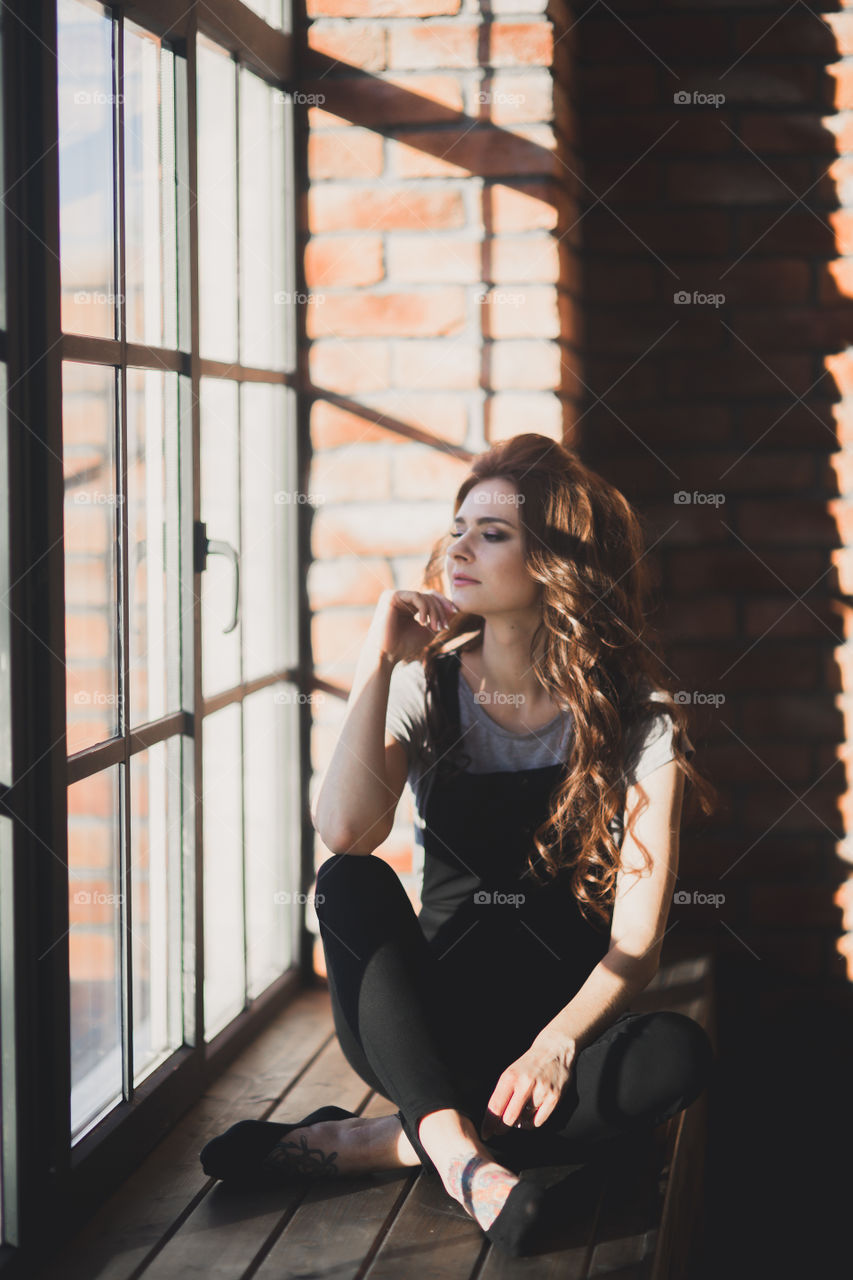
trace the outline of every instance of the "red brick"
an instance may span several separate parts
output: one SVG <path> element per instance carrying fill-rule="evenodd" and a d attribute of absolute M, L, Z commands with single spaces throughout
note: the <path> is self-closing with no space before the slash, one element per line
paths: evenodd
<path fill-rule="evenodd" d="M 306 328 L 309 337 L 328 335 L 360 337 L 379 335 L 445 335 L 460 331 L 465 322 L 465 297 L 462 288 L 447 288 L 433 292 L 378 294 L 369 293 L 327 294 L 323 302 L 309 303 Z"/>
<path fill-rule="evenodd" d="M 490 385 L 497 390 L 513 389 L 522 390 L 551 390 L 560 385 L 560 348 L 556 343 L 545 341 L 496 341 L 486 347 Z"/>
<path fill-rule="evenodd" d="M 630 75 L 626 75 L 624 67 L 610 64 L 605 60 L 593 65 L 578 65 L 575 72 L 578 95 L 590 117 L 594 108 L 601 107 L 611 109 L 616 103 L 620 108 L 653 105 L 659 102 L 659 92 L 656 66 L 653 59 L 649 65 L 644 66 L 639 63 L 632 65 Z M 558 43 L 558 51 L 563 42 Z"/>
<path fill-rule="evenodd" d="M 453 122 L 465 106 L 459 77 L 449 74 L 398 73 L 373 77 L 366 83 L 358 78 L 330 76 L 306 83 L 306 92 L 310 89 L 324 94 L 324 108 L 308 108 L 309 125 L 313 129 L 352 121 L 363 125 L 384 124 L 391 119 L 398 125 L 439 121 Z"/>
<path fill-rule="evenodd" d="M 689 57 L 691 74 L 696 63 L 729 59 L 720 65 L 729 66 L 732 51 L 731 26 L 728 13 L 706 15 L 678 14 L 668 11 L 650 16 L 632 16 L 630 23 L 614 21 L 609 13 L 590 14 L 584 19 L 583 44 L 584 57 L 592 64 L 607 64 L 628 63 L 632 69 L 635 63 L 658 59 L 675 60 L 683 64 Z M 715 68 L 715 82 L 719 88 L 719 70 Z M 653 54 L 644 54 L 644 50 L 651 50 Z"/>
<path fill-rule="evenodd" d="M 370 395 L 370 404 L 385 415 L 391 429 L 398 422 L 417 430 L 428 432 L 440 440 L 460 445 L 466 436 L 467 424 L 466 399 L 458 393 L 427 393 L 410 389 L 390 391 Z"/>
<path fill-rule="evenodd" d="M 718 114 L 711 108 L 701 110 L 689 106 L 679 107 L 674 114 L 672 102 L 657 111 L 633 111 L 627 114 L 594 114 L 584 122 L 584 147 L 611 156 L 623 155 L 633 160 L 654 148 L 655 154 L 712 154 L 733 150 L 732 134 L 722 127 Z"/>
<path fill-rule="evenodd" d="M 390 358 L 386 342 L 377 342 L 328 340 L 313 342 L 309 349 L 309 365 L 311 381 L 315 386 L 343 394 L 358 394 L 382 389 L 387 386 L 390 370 Z"/>
<path fill-rule="evenodd" d="M 360 501 L 386 501 L 390 499 L 391 458 L 389 453 L 369 443 L 350 445 L 340 450 L 325 450 L 312 458 L 310 485 L 312 494 L 319 494 L 324 502 L 340 503 L 356 499 Z"/>
<path fill-rule="evenodd" d="M 555 114 L 554 94 L 555 90 L 554 80 L 548 70 L 527 69 L 521 72 L 499 71 L 486 74 L 480 84 L 473 89 L 468 113 L 473 117 L 500 125 L 515 125 L 523 123 L 551 122 Z"/>
<path fill-rule="evenodd" d="M 511 186 L 500 183 L 487 184 L 483 194 L 483 203 L 488 212 L 490 224 L 496 234 L 533 230 L 553 230 L 557 224 L 556 192 L 551 183 L 516 183 Z"/>
<path fill-rule="evenodd" d="M 745 114 L 738 132 L 743 145 L 762 155 L 766 154 L 800 152 L 806 154 L 836 154 L 836 141 L 820 114 L 800 112 L 796 113 L 756 113 Z"/>
<path fill-rule="evenodd" d="M 460 239 L 455 237 L 435 235 L 426 231 L 420 235 L 389 234 L 386 239 L 387 274 L 389 279 L 402 282 L 447 283 L 463 284 L 477 282 L 482 278 L 482 260 L 486 250 L 482 240 Z"/>
<path fill-rule="evenodd" d="M 308 141 L 308 167 L 310 180 L 378 177 L 382 174 L 384 165 L 382 136 L 356 127 L 336 132 L 326 131 L 310 135 Z"/>
<path fill-rule="evenodd" d="M 388 426 L 376 425 L 368 415 L 349 411 L 326 401 L 319 399 L 312 404 L 310 417 L 311 425 L 310 431 L 313 447 L 317 449 L 334 448 L 351 442 L 366 441 L 385 442 L 394 438 L 391 434 Z"/>
<path fill-rule="evenodd" d="M 778 14 L 749 15 L 737 19 L 734 25 L 733 47 L 739 50 L 749 50 L 750 62 L 773 55 L 795 53 L 801 56 L 808 55 L 833 59 L 837 52 L 835 37 L 820 16 L 796 5 L 792 10 Z"/>
<path fill-rule="evenodd" d="M 449 512 L 451 499 L 468 473 L 469 468 L 467 463 L 437 449 L 415 443 L 404 443 L 394 447 L 392 461 L 392 479 L 393 491 L 396 497 L 417 500 L 431 499 L 447 503 Z"/>
<path fill-rule="evenodd" d="M 308 17 L 324 16 L 335 17 L 363 17 L 377 19 L 383 17 L 397 18 L 412 17 L 427 17 L 457 14 L 461 7 L 461 0 L 306 0 L 306 12 Z"/>
<path fill-rule="evenodd" d="M 311 288 L 374 284 L 383 277 L 382 240 L 378 235 L 311 237 L 305 246 L 304 263 L 306 282 Z"/>
<path fill-rule="evenodd" d="M 552 150 L 554 143 L 553 133 L 547 125 L 531 125 L 520 128 L 514 133 L 490 127 L 409 132 L 400 132 L 389 145 L 393 175 L 406 178 L 418 177 L 479 175 L 489 176 L 543 173 L 549 175 L 557 172 L 557 162 Z"/>
<path fill-rule="evenodd" d="M 523 432 L 533 431 L 560 440 L 563 434 L 563 407 L 559 398 L 554 394 L 547 392 L 503 392 L 492 397 L 488 403 L 489 438 L 493 443 Z"/>
<path fill-rule="evenodd" d="M 704 394 L 719 395 L 724 391 L 726 396 L 785 392 L 805 396 L 814 381 L 813 365 L 808 357 L 762 350 L 760 359 L 735 340 L 732 350 L 721 352 L 712 351 L 704 358 L 692 355 L 677 354 L 666 358 L 665 388 L 667 395 Z"/>
<path fill-rule="evenodd" d="M 725 293 L 727 304 L 756 302 L 767 305 L 773 302 L 797 303 L 807 301 L 811 295 L 812 270 L 810 263 L 792 258 L 775 258 L 769 261 L 762 261 L 745 258 L 720 282 L 719 289 Z M 698 263 L 680 269 L 684 275 L 693 273 L 695 278 L 699 278 L 700 273 L 707 272 L 707 265 Z"/>
<path fill-rule="evenodd" d="M 450 389 L 474 389 L 479 385 L 481 360 L 480 346 L 441 338 L 431 341 L 407 341 L 394 344 L 392 359 L 392 384 L 398 387 Z"/>
<path fill-rule="evenodd" d="M 848 301 L 853 295 L 853 258 L 838 258 L 833 261 L 822 263 L 819 275 L 819 297 L 821 302 L 831 303 L 844 299 Z"/>
<path fill-rule="evenodd" d="M 552 60 L 554 44 L 553 28 L 549 21 L 534 22 L 495 22 L 491 24 L 490 33 L 489 62 L 495 66 L 532 65 L 550 66 Z"/>
<path fill-rule="evenodd" d="M 787 543 L 799 548 L 810 545 L 829 547 L 837 544 L 839 540 L 838 526 L 825 501 L 818 499 L 788 499 L 784 502 L 754 499 L 742 501 L 738 514 L 737 531 L 747 542 L 757 546 L 770 543 Z"/>
<path fill-rule="evenodd" d="M 308 195 L 309 227 L 312 232 L 363 228 L 380 230 L 397 229 L 413 230 L 458 227 L 465 223 L 465 214 L 461 192 L 451 188 L 427 189 L 422 186 L 388 186 L 354 189 L 348 184 L 330 184 L 312 187 Z"/>
<path fill-rule="evenodd" d="M 307 27 L 307 38 L 309 47 L 348 66 L 354 66 L 373 72 L 384 70 L 386 65 L 384 29 L 378 23 L 352 22 L 314 22 Z"/>
<path fill-rule="evenodd" d="M 561 263 L 559 240 L 555 236 L 533 234 L 525 236 L 496 236 L 488 241 L 488 278 L 496 283 L 514 283 L 555 282 L 560 279 Z"/>
<path fill-rule="evenodd" d="M 380 557 L 369 559 L 350 556 L 332 560 L 315 560 L 309 568 L 308 581 L 308 593 L 312 611 L 342 605 L 375 605 L 379 592 L 395 586 L 388 560 Z M 316 713 L 312 730 L 312 739 L 318 734 Z M 353 446 L 348 445 L 340 453 L 350 456 Z M 337 450 L 330 450 L 330 455 L 333 459 Z"/>
<path fill-rule="evenodd" d="M 322 558 L 338 555 L 423 554 L 444 531 L 447 518 L 446 506 L 440 502 L 392 502 L 378 506 L 369 502 L 342 504 L 318 509 L 312 524 L 312 553 Z M 360 629 L 361 611 L 345 611 L 333 620 L 330 611 L 325 611 L 313 620 L 315 628 L 321 620 L 324 628 L 331 625 L 338 630 L 337 650 L 341 649 L 340 628 L 344 626 L 348 647 L 351 639 L 350 630 Z M 357 647 L 351 652 L 353 669 L 358 655 Z"/>
<path fill-rule="evenodd" d="M 826 567 L 823 551 L 795 551 L 775 552 L 763 549 L 760 558 L 738 544 L 737 546 L 707 550 L 676 551 L 669 554 L 666 566 L 668 584 L 674 591 L 704 591 L 725 590 L 737 592 L 779 591 L 783 584 L 796 594 L 805 591 L 818 580 Z"/>
<path fill-rule="evenodd" d="M 787 208 L 795 198 L 792 194 L 805 191 L 814 181 L 810 162 L 806 160 L 774 158 L 772 166 L 764 166 L 752 157 L 737 157 L 726 161 L 706 160 L 699 162 L 679 161 L 668 164 L 663 198 L 676 204 L 718 204 L 728 206 L 780 203 Z M 590 184 L 598 191 L 591 177 Z"/>
<path fill-rule="evenodd" d="M 762 637 L 772 632 L 774 637 L 820 637 L 832 635 L 834 619 L 828 602 L 818 597 L 819 585 L 814 593 L 807 593 L 803 601 L 798 602 L 794 595 L 778 594 L 772 597 L 745 602 L 744 625 L 745 634 L 749 637 Z"/>
<path fill-rule="evenodd" d="M 422 68 L 437 69 L 451 67 L 472 68 L 478 65 L 478 42 L 480 29 L 477 24 L 467 22 L 449 23 L 440 22 L 393 26 L 389 32 L 389 65 L 393 68 Z"/>
<path fill-rule="evenodd" d="M 482 327 L 485 335 L 494 338 L 544 338 L 561 336 L 561 328 L 557 305 L 557 293 L 552 287 L 544 286 L 523 287 L 518 285 L 499 285 L 486 290 L 482 305 Z"/>
<path fill-rule="evenodd" d="M 843 55 L 853 54 L 853 13 L 827 13 L 821 15 L 823 20 L 833 33 L 838 51 Z"/>
<path fill-rule="evenodd" d="M 851 226 L 843 224 L 847 216 L 844 210 L 827 211 L 825 225 L 813 212 L 795 209 L 790 198 L 791 207 L 782 212 L 776 208 L 752 212 L 746 210 L 737 218 L 735 240 L 732 251 L 734 259 L 747 254 L 761 257 L 798 255 L 804 258 L 833 256 L 838 252 L 844 253 L 850 251 L 836 246 L 834 235 L 837 219 L 841 221 L 844 231 L 849 234 Z"/>
<path fill-rule="evenodd" d="M 736 602 L 728 595 L 722 594 L 715 596 L 704 596 L 700 599 L 690 598 L 669 598 L 663 601 L 658 617 L 658 626 L 675 636 L 705 638 L 713 636 L 722 638 L 738 634 Z"/>
<path fill-rule="evenodd" d="M 721 212 L 693 210 L 668 213 L 657 209 L 652 212 L 641 210 L 632 211 L 629 228 L 609 214 L 596 215 L 596 210 L 585 216 L 582 224 L 585 247 L 590 251 L 612 254 L 627 254 L 634 257 L 649 250 L 666 257 L 669 262 L 677 254 L 695 255 L 697 243 L 710 255 L 721 255 L 728 252 L 730 239 L 730 214 Z M 774 212 L 772 217 L 767 216 L 767 225 L 778 215 Z"/>

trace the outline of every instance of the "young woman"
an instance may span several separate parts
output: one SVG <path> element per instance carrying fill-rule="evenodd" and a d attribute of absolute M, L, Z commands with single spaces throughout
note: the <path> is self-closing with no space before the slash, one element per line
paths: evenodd
<path fill-rule="evenodd" d="M 694 768 L 684 706 L 673 696 L 648 618 L 651 591 L 640 519 L 622 495 L 567 448 L 539 434 L 522 434 L 477 457 L 456 498 L 452 527 L 433 549 L 421 590 L 384 591 L 361 653 L 341 735 L 314 805 L 313 823 L 333 855 L 319 867 L 316 900 L 336 1030 L 345 1055 L 365 1082 L 398 1105 L 396 1114 L 368 1120 L 331 1106 L 289 1125 L 244 1120 L 207 1145 L 201 1156 L 207 1173 L 232 1180 L 346 1173 L 418 1164 L 435 1173 L 491 1239 L 514 1254 L 527 1252 L 543 1208 L 543 1191 L 516 1175 L 525 1165 L 578 1160 L 624 1136 L 651 1129 L 692 1102 L 706 1086 L 715 1057 L 701 1025 L 679 1012 L 631 1013 L 630 1002 L 656 972 L 677 874 L 684 777 L 707 815 L 713 810 L 716 791 Z M 406 779 L 412 784 L 424 867 L 419 916 L 390 864 L 370 854 L 387 839 Z"/>

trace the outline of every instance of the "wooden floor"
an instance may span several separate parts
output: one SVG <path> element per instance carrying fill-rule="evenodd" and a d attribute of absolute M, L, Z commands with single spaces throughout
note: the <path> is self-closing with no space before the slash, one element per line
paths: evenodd
<path fill-rule="evenodd" d="M 326 986 L 303 994 L 245 1051 L 51 1264 L 32 1280 L 177 1280 L 201 1274 L 217 1280 L 284 1280 L 288 1277 L 385 1280 L 474 1280 L 521 1276 L 570 1280 L 607 1275 L 625 1280 L 687 1280 L 685 1254 L 701 1193 L 701 1165 L 705 1096 L 656 1131 L 629 1165 L 584 1173 L 559 1228 L 536 1255 L 514 1260 L 492 1246 L 477 1225 L 445 1191 L 438 1176 L 405 1170 L 343 1178 L 330 1183 L 260 1192 L 234 1191 L 203 1175 L 198 1153 L 207 1140 L 241 1118 L 293 1120 L 329 1103 L 369 1116 L 396 1111 L 393 1103 L 368 1089 L 343 1058 L 334 1031 Z M 701 957 L 664 968 L 631 1009 L 677 1008 L 694 1016 L 713 1034 L 709 959 Z M 563 1168 L 521 1173 L 550 1180 L 569 1171 Z"/>

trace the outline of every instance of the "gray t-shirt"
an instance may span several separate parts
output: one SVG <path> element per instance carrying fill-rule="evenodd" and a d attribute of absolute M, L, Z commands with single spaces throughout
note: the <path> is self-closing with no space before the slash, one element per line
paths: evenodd
<path fill-rule="evenodd" d="M 477 773 L 540 768 L 568 759 L 574 722 L 571 712 L 560 712 L 546 725 L 530 733 L 520 733 L 508 730 L 491 718 L 466 681 L 460 668 L 458 675 L 460 728 L 464 748 L 472 760 L 466 771 Z M 420 659 L 406 663 L 398 662 L 392 671 L 385 730 L 405 746 L 408 759 L 408 780 L 415 802 L 415 832 L 417 844 L 423 845 L 424 816 L 429 790 L 435 771 L 430 767 L 426 747 L 425 673 Z M 626 767 L 622 775 L 626 786 L 634 784 L 674 757 L 672 718 L 662 710 L 631 731 L 626 746 Z M 671 696 L 661 690 L 654 690 L 650 697 L 657 701 L 665 701 Z M 695 748 L 685 734 L 684 749 L 688 757 L 695 755 Z"/>

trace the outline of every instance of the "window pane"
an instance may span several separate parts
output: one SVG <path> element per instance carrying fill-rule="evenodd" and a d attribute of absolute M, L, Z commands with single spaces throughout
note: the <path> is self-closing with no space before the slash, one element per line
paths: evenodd
<path fill-rule="evenodd" d="M 272 26 L 281 28 L 283 24 L 282 0 L 244 0 L 245 5 L 263 18 Z"/>
<path fill-rule="evenodd" d="M 117 489 L 115 446 L 115 372 L 112 368 L 65 361 L 63 365 L 63 438 L 65 481 L 64 508 L 68 754 L 113 736 L 118 730 L 117 645 L 117 528 L 119 497 Z"/>
<path fill-rule="evenodd" d="M 124 91 L 127 336 L 130 341 L 174 348 L 177 344 L 175 114 L 174 56 L 169 50 L 161 48 L 159 39 L 126 20 L 124 51 Z"/>
<path fill-rule="evenodd" d="M 122 1096 L 121 989 L 121 937 L 119 765 L 115 765 L 68 787 L 69 917 L 71 1057 L 71 1125 L 73 1137 Z"/>
<path fill-rule="evenodd" d="M 208 539 L 225 541 L 240 552 L 239 484 L 239 459 L 237 413 L 237 384 L 220 379 L 202 378 L 200 384 L 201 491 L 200 498 L 201 520 L 206 523 Z M 202 685 L 205 698 L 240 682 L 240 623 L 229 633 L 224 632 L 233 619 L 234 568 L 225 555 L 210 553 L 207 559 L 207 569 L 201 574 L 202 616 Z"/>
<path fill-rule="evenodd" d="M 299 881 L 298 800 L 298 692 L 294 686 L 285 683 L 250 694 L 244 701 L 246 848 L 249 995 L 252 999 L 295 962 L 299 923 L 305 909 L 296 891 Z"/>
<path fill-rule="evenodd" d="M 204 1000 L 206 1037 L 208 1041 L 244 1008 L 245 988 L 243 870 L 241 734 L 240 704 L 232 704 L 203 718 L 203 814 L 205 955 Z"/>
<path fill-rule="evenodd" d="M 243 516 L 241 613 L 244 637 L 243 676 L 247 680 L 284 668 L 288 660 L 286 626 L 288 567 L 293 544 L 287 541 L 294 509 L 291 478 L 288 474 L 284 387 L 244 382 L 241 420 Z"/>
<path fill-rule="evenodd" d="M 284 319 L 294 305 L 285 271 L 284 117 L 290 113 L 290 100 L 246 69 L 240 69 L 240 146 L 239 167 L 240 203 L 240 300 L 241 360 L 246 365 L 280 369 L 284 367 Z"/>
<path fill-rule="evenodd" d="M 173 738 L 131 757 L 132 927 L 134 1055 L 134 1080 L 137 1084 L 169 1052 L 182 1044 L 181 971 L 181 882 L 182 850 L 181 739 Z"/>
<path fill-rule="evenodd" d="M 236 62 L 200 36 L 198 43 L 198 198 L 200 341 L 200 354 L 204 358 L 232 361 L 237 359 L 237 259 Z"/>
<path fill-rule="evenodd" d="M 113 338 L 116 334 L 113 196 L 113 124 L 114 110 L 113 65 L 113 25 L 104 6 L 73 0 L 57 0 L 59 165 L 61 269 L 61 324 L 65 332 Z"/>
<path fill-rule="evenodd" d="M 0 782 L 10 785 L 12 780 L 11 737 L 11 677 L 8 596 L 10 587 L 9 578 L 9 527 L 8 523 L 9 505 L 8 482 L 8 420 L 6 410 L 7 372 L 5 363 L 0 363 Z"/>
<path fill-rule="evenodd" d="M 160 717 L 180 707 L 180 569 L 177 374 L 127 369 L 127 391 L 130 665 L 130 719 L 134 726 Z"/>

